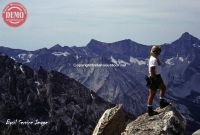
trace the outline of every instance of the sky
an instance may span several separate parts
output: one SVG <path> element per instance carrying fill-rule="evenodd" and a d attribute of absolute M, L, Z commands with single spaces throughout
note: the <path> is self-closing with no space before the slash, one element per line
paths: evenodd
<path fill-rule="evenodd" d="M 14 0 L 25 6 L 28 12 L 28 17 L 26 21 L 22 26 L 15 28 L 10 27 L 4 23 L 2 16 L 0 18 L 0 46 L 2 46 L 19 49 L 34 50 L 45 47 L 49 48 L 59 43 L 62 46 L 86 46 L 92 38 L 103 42 L 110 43 L 125 39 L 130 39 L 139 43 L 147 45 L 170 43 L 180 37 L 183 32 L 188 32 L 196 37 L 200 38 L 200 32 L 199 28 L 200 20 L 200 7 L 199 9 L 200 1 L 198 0 L 164 0 L 166 1 L 158 0 L 56 0 Z M 14 1 L 11 0 L 0 0 L 0 9 L 1 15 L 4 7 L 9 3 Z"/>

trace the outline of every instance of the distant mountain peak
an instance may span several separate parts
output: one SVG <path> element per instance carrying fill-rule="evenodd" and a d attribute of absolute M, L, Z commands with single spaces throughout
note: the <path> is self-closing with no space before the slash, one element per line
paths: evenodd
<path fill-rule="evenodd" d="M 54 46 L 50 48 L 50 50 L 54 50 L 62 48 L 63 47 L 59 44 L 58 44 L 54 45 Z"/>
<path fill-rule="evenodd" d="M 113 43 L 125 43 L 126 44 L 127 43 L 129 44 L 133 43 L 137 43 L 130 39 L 123 39 L 125 40 L 121 40 Z"/>
<path fill-rule="evenodd" d="M 193 37 L 193 35 L 192 35 L 188 32 L 184 32 L 181 36 L 181 38 Z"/>
<path fill-rule="evenodd" d="M 105 44 L 107 43 L 104 43 L 95 39 L 91 39 L 89 43 L 88 42 L 87 47 L 90 47 L 88 48 L 93 47 L 91 48 L 95 47 L 99 47 L 104 45 Z"/>
<path fill-rule="evenodd" d="M 188 32 L 184 32 L 186 33 L 183 33 L 179 39 L 180 41 L 180 39 L 183 40 L 194 39 L 198 39 L 192 35 Z"/>
<path fill-rule="evenodd" d="M 110 44 L 123 43 L 137 43 L 135 42 L 130 39 L 126 39 L 118 41 L 111 43 L 107 43 L 99 41 L 95 39 L 91 39 L 89 43 L 88 42 L 88 46 L 96 46 L 101 45 Z"/>
<path fill-rule="evenodd" d="M 92 43 L 96 44 L 100 44 L 104 43 L 95 39 L 91 39 L 89 43 L 87 44 L 94 44 Z"/>
<path fill-rule="evenodd" d="M 189 45 L 200 42 L 198 38 L 194 37 L 194 36 L 187 32 L 183 33 L 180 37 L 181 38 L 179 38 L 175 41 L 171 44 L 175 43 L 176 44 Z"/>
<path fill-rule="evenodd" d="M 125 39 L 120 41 L 123 41 L 126 42 L 124 41 L 129 42 L 134 42 L 130 39 Z"/>

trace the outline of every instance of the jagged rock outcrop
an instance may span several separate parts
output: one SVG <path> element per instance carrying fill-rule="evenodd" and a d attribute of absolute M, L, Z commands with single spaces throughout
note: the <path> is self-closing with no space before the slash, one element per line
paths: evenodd
<path fill-rule="evenodd" d="M 93 135 L 184 135 L 185 133 L 186 121 L 184 117 L 172 106 L 171 105 L 161 109 L 158 108 L 157 110 L 160 114 L 152 116 L 151 117 L 146 113 L 140 116 L 136 119 L 134 120 L 128 119 L 124 119 L 127 114 L 124 112 L 121 106 L 120 107 L 118 106 L 108 110 L 104 113 L 96 127 L 93 133 Z M 120 119 L 122 123 L 121 122 L 121 126 L 117 120 L 116 124 L 115 121 L 111 118 Z M 119 129 L 118 127 L 123 127 Z M 127 125 L 125 127 L 124 123 L 125 124 Z"/>
<path fill-rule="evenodd" d="M 97 125 L 93 133 L 93 135 L 117 135 L 123 131 L 125 127 L 126 119 L 126 115 L 123 110 L 121 106 L 121 105 L 117 106 L 114 106 L 116 107 L 106 110 L 105 112 L 102 116 Z"/>
<path fill-rule="evenodd" d="M 133 135 L 131 134 L 138 135 L 148 135 L 146 134 L 153 135 L 184 135 L 185 128 L 186 124 L 186 122 L 184 118 L 174 107 L 170 106 L 167 107 L 163 109 L 158 109 L 156 110 L 160 113 L 158 115 L 152 116 L 150 117 L 146 114 L 140 116 L 135 120 L 127 125 L 127 126 L 123 134 L 121 135 Z"/>
<path fill-rule="evenodd" d="M 200 129 L 196 131 L 191 135 L 200 135 Z"/>
<path fill-rule="evenodd" d="M 87 135 L 91 134 L 98 120 L 103 113 L 106 109 L 111 107 L 112 105 L 104 101 L 88 89 L 78 82 L 70 78 L 65 75 L 55 71 L 48 72 L 41 68 L 37 71 L 32 70 L 31 68 L 25 65 L 16 62 L 12 59 L 5 55 L 0 54 L 0 59 L 0 135 L 76 135 Z"/>

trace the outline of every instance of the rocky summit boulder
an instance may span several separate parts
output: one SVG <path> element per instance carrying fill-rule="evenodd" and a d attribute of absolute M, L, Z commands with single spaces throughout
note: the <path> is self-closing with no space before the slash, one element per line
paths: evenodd
<path fill-rule="evenodd" d="M 126 119 L 127 114 L 124 112 L 121 106 L 119 106 L 107 110 L 103 115 L 99 121 L 93 133 L 93 135 L 108 135 L 106 134 L 113 135 L 184 135 L 185 133 L 186 121 L 184 117 L 172 106 L 168 106 L 165 108 L 161 109 L 159 108 L 155 110 L 160 114 L 149 117 L 147 113 L 143 114 L 139 116 L 134 120 Z M 113 119 L 114 117 L 115 121 Z"/>
<path fill-rule="evenodd" d="M 125 115 L 126 115 L 124 111 L 123 110 L 121 105 L 118 105 L 110 109 L 106 110 L 100 119 L 93 133 L 93 135 L 117 135 L 121 133 L 125 128 L 126 119 Z"/>
<path fill-rule="evenodd" d="M 147 113 L 144 114 L 140 116 L 135 120 L 128 124 L 125 130 L 122 134 L 123 135 L 148 135 L 146 134 L 153 135 L 183 135 L 185 130 L 186 125 L 186 121 L 182 115 L 172 106 L 169 106 L 163 109 L 157 109 L 156 111 L 160 113 L 157 115 L 151 116 L 151 117 L 147 115 Z"/>
<path fill-rule="evenodd" d="M 200 129 L 196 131 L 191 135 L 200 135 Z"/>

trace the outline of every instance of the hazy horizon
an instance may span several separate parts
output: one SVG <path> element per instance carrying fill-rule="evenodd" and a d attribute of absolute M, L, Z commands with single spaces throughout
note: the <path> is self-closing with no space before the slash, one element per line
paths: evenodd
<path fill-rule="evenodd" d="M 48 49 L 56 45 L 59 45 L 63 47 L 65 46 L 72 47 L 74 46 L 79 47 L 85 47 L 92 39 L 89 41 L 87 41 L 89 42 L 84 45 L 80 46 L 75 45 L 71 46 L 59 44 L 58 43 L 56 44 L 51 45 L 46 47 L 45 46 L 43 47 L 37 48 L 32 50 L 30 49 L 22 48 L 18 48 L 14 47 L 4 46 L 0 44 L 0 47 L 6 47 L 14 49 L 18 49 L 22 50 L 33 51 L 44 48 L 47 48 Z M 181 32 L 180 36 L 179 36 L 175 39 L 170 42 L 160 43 L 160 45 L 166 44 L 167 43 L 171 43 L 175 41 L 176 40 L 181 37 L 181 35 L 185 33 L 186 32 L 182 33 Z M 147 45 L 159 45 L 157 44 L 145 44 L 135 41 L 131 39 L 129 39 L 140 44 Z M 124 40 L 125 40 L 127 39 L 122 39 L 120 40 L 119 40 L 111 42 L 104 42 L 105 43 L 112 43 Z M 199 39 L 199 38 L 193 35 L 189 32 L 188 33 L 195 37 Z M 104 41 L 102 41 L 95 39 L 93 39 L 101 42 L 102 42 Z"/>

